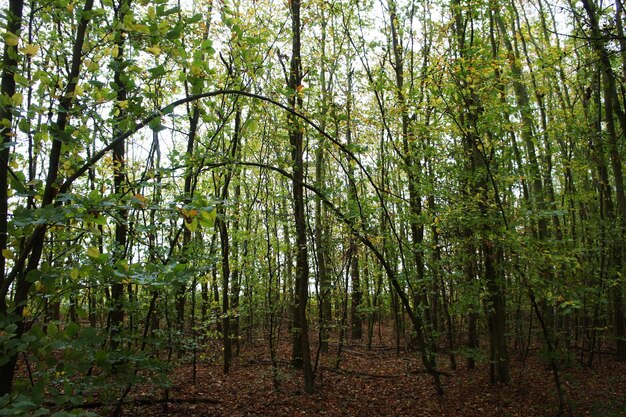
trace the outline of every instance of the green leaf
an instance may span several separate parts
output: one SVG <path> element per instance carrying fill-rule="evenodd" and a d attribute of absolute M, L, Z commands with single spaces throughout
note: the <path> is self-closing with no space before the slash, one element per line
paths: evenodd
<path fill-rule="evenodd" d="M 57 335 L 58 333 L 58 326 L 53 322 L 52 322 L 48 324 L 46 333 L 47 333 L 48 336 L 53 337 Z"/>
<path fill-rule="evenodd" d="M 158 16 L 163 17 L 169 16 L 169 15 L 180 12 L 180 7 L 176 6 L 169 9 L 165 10 L 165 5 L 160 5 L 156 7 L 156 12 Z"/>
<path fill-rule="evenodd" d="M 26 86 L 30 84 L 30 81 L 25 77 L 18 73 L 15 73 L 14 76 L 14 81 L 18 84 L 23 85 L 21 86 Z"/>
<path fill-rule="evenodd" d="M 96 247 L 90 247 L 89 249 L 88 247 L 87 254 L 88 256 L 95 259 L 100 257 L 100 252 L 98 248 Z"/>
<path fill-rule="evenodd" d="M 148 71 L 150 74 L 152 79 L 166 75 L 166 71 L 163 65 L 159 65 L 156 67 L 148 69 Z"/>
<path fill-rule="evenodd" d="M 76 323 L 75 322 L 71 322 L 67 325 L 66 330 L 66 332 L 69 337 L 72 338 L 77 335 L 80 330 L 80 326 Z"/>
<path fill-rule="evenodd" d="M 161 117 L 158 117 L 149 122 L 149 126 L 153 131 L 158 132 L 166 129 L 166 128 L 161 122 Z"/>
<path fill-rule="evenodd" d="M 41 278 L 42 274 L 43 273 L 39 270 L 31 270 L 26 277 L 27 282 L 33 283 L 37 281 Z"/>
<path fill-rule="evenodd" d="M 203 19 L 203 15 L 200 13 L 196 13 L 198 14 L 195 14 L 188 19 L 187 22 L 191 24 L 199 22 Z"/>
<path fill-rule="evenodd" d="M 175 107 L 176 106 L 169 104 L 171 105 L 166 106 L 162 111 L 162 114 L 165 115 L 171 114 L 174 111 Z"/>
<path fill-rule="evenodd" d="M 72 280 L 77 281 L 80 275 L 80 272 L 78 268 L 77 267 L 73 267 L 70 272 L 70 276 Z"/>
<path fill-rule="evenodd" d="M 181 34 L 182 34 L 183 28 L 182 24 L 178 23 L 171 30 L 167 32 L 166 37 L 169 41 L 174 41 L 180 38 Z"/>

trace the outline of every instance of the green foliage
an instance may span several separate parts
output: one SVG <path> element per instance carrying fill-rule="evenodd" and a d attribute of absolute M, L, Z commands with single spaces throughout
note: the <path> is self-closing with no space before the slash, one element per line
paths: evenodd
<path fill-rule="evenodd" d="M 47 409 L 38 405 L 27 396 L 23 395 L 19 395 L 12 399 L 8 394 L 0 398 L 0 416 L 45 416 L 50 415 L 50 410 Z"/>
<path fill-rule="evenodd" d="M 165 376 L 169 368 L 166 363 L 149 354 L 127 349 L 111 350 L 104 347 L 105 336 L 100 329 L 89 327 L 82 327 L 72 322 L 63 327 L 52 321 L 46 326 L 37 325 L 33 327 L 19 339 L 20 346 L 15 347 L 25 359 L 30 381 L 16 380 L 15 392 L 19 393 L 12 397 L 4 397 L 3 415 L 49 415 L 49 409 L 57 410 L 68 409 L 73 410 L 59 415 L 96 415 L 80 410 L 81 404 L 97 398 L 105 402 L 115 403 L 119 394 L 126 386 L 148 381 L 158 386 L 167 386 L 168 382 Z M 126 343 L 131 340 L 128 335 L 120 334 L 117 341 Z M 12 328 L 10 324 L 3 329 L 3 334 L 7 334 Z M 10 348 L 9 343 L 3 343 L 5 349 Z"/>

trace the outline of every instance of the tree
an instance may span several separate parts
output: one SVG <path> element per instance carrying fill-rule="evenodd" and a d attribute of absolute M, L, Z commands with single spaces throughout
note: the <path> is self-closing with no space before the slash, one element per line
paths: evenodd
<path fill-rule="evenodd" d="M 127 35 L 123 29 L 116 27 L 114 44 L 117 49 L 117 55 L 113 59 L 112 65 L 113 75 L 113 83 L 117 101 L 114 110 L 117 114 L 113 122 L 113 139 L 121 134 L 125 123 L 126 113 L 124 106 L 128 99 L 127 77 L 124 73 L 128 65 L 125 56 L 125 39 Z M 110 321 L 111 345 L 114 350 L 119 344 L 117 338 L 121 332 L 124 319 L 124 310 L 123 295 L 124 285 L 120 282 L 114 282 L 111 287 L 111 297 L 112 304 L 110 314 Z M 118 141 L 113 148 L 113 172 L 114 184 L 113 191 L 120 199 L 126 192 L 126 168 L 125 141 Z M 126 262 L 127 248 L 127 232 L 128 210 L 122 206 L 117 212 L 117 221 L 115 227 L 115 236 L 114 259 L 119 262 Z M 115 25 L 120 26 L 131 7 L 131 0 L 121 0 L 115 8 Z"/>
<path fill-rule="evenodd" d="M 313 393 L 314 383 L 314 377 L 309 343 L 307 309 L 309 274 L 307 235 L 305 216 L 304 183 L 304 171 L 305 167 L 303 162 L 304 146 L 303 138 L 304 134 L 303 128 L 299 120 L 290 112 L 287 120 L 289 136 L 289 143 L 291 147 L 291 159 L 293 172 L 292 183 L 294 217 L 296 232 L 296 264 L 294 297 L 294 322 L 292 331 L 294 332 L 293 362 L 295 366 L 303 369 L 305 393 Z M 302 107 L 302 99 L 300 94 L 302 89 L 301 33 L 300 0 L 290 2 L 292 38 L 292 47 L 288 81 L 289 103 L 291 108 L 298 112 Z"/>
<path fill-rule="evenodd" d="M 60 161 L 63 151 L 62 146 L 69 120 L 69 115 L 75 102 L 74 98 L 82 65 L 82 51 L 90 18 L 90 12 L 93 6 L 93 0 L 87 0 L 83 8 L 82 15 L 77 27 L 76 36 L 73 46 L 68 77 L 66 86 L 59 100 L 59 110 L 55 121 L 50 130 L 52 141 L 41 207 L 53 207 L 60 185 L 58 180 Z M 15 280 L 15 290 L 13 298 L 13 310 L 10 314 L 15 317 L 16 327 L 13 338 L 18 339 L 23 335 L 25 329 L 23 319 L 24 309 L 28 300 L 28 293 L 32 283 L 29 279 L 29 274 L 37 272 L 45 243 L 46 225 L 39 225 L 33 231 L 26 241 L 11 272 L 4 279 L 0 297 L 5 301 L 11 285 Z M 10 391 L 13 380 L 18 352 L 12 352 L 7 361 L 0 369 L 0 375 L 3 382 L 3 395 Z M 20 4 L 14 4 L 14 9 L 11 13 L 15 19 L 21 16 Z M 9 311 L 0 311 L 7 318 Z M 8 49 L 9 58 L 12 52 Z M 19 19 L 15 23 L 20 24 Z"/>
<path fill-rule="evenodd" d="M 491 165 L 495 155 L 495 149 L 486 145 L 484 137 L 488 136 L 481 130 L 481 118 L 485 117 L 485 108 L 481 98 L 476 89 L 476 79 L 482 76 L 475 68 L 484 64 L 474 52 L 481 47 L 473 42 L 478 42 L 473 32 L 475 12 L 471 10 L 464 14 L 460 2 L 453 2 L 451 6 L 454 19 L 455 36 L 454 41 L 457 57 L 454 76 L 458 81 L 458 87 L 461 94 L 461 111 L 456 122 L 461 132 L 463 147 L 463 154 L 466 159 L 466 166 L 469 171 L 463 179 L 467 187 L 470 200 L 474 197 L 479 218 L 476 225 L 480 234 L 480 244 L 470 249 L 475 251 L 479 249 L 482 256 L 482 268 L 484 275 L 484 284 L 487 290 L 487 312 L 490 348 L 490 375 L 492 383 L 506 383 L 510 380 L 506 335 L 506 319 L 503 271 L 500 264 L 502 257 L 502 249 L 497 247 L 491 236 L 497 227 L 494 223 L 494 214 L 489 201 L 493 198 L 500 202 L 499 192 L 496 187 Z M 472 325 L 469 339 L 471 348 L 476 348 L 475 330 Z M 473 271 L 471 265 L 466 265 L 466 277 L 472 279 Z M 466 234 L 473 233 L 467 230 Z"/>
<path fill-rule="evenodd" d="M 16 87 L 15 76 L 18 66 L 18 48 L 21 29 L 24 4 L 23 0 L 11 0 L 7 12 L 6 36 L 3 50 L 1 88 L 0 96 L 2 100 L 0 104 L 0 134 L 2 138 L 2 149 L 0 149 L 0 247 L 2 254 L 0 261 L 0 270 L 2 274 L 0 300 L 0 316 L 8 317 L 8 310 L 5 287 L 7 287 L 9 277 L 6 274 L 6 258 L 8 238 L 8 222 L 9 162 L 11 157 L 10 146 L 14 136 L 13 125 L 13 114 L 15 104 L 19 105 L 20 95 L 16 95 Z M 0 397 L 11 392 L 15 364 L 10 361 L 0 367 Z"/>

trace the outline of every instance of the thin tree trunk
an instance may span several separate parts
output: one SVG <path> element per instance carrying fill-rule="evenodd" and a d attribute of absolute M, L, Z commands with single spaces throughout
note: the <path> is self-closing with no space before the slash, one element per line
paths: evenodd
<path fill-rule="evenodd" d="M 231 277 L 230 262 L 230 251 L 228 225 L 226 219 L 226 209 L 223 202 L 217 209 L 218 213 L 216 222 L 219 232 L 221 246 L 222 262 L 222 323 L 223 341 L 224 373 L 229 373 L 230 365 L 232 358 L 232 337 L 230 323 L 230 318 L 231 314 L 229 304 L 229 283 Z M 241 124 L 241 109 L 237 108 L 235 115 L 235 123 L 230 153 L 231 158 L 235 158 L 237 154 L 239 145 Z M 221 192 L 221 201 L 224 202 L 228 200 L 229 190 L 230 183 L 233 177 L 233 167 L 231 166 L 226 174 Z"/>
<path fill-rule="evenodd" d="M 351 262 L 350 269 L 350 274 L 352 286 L 351 297 L 350 318 L 351 326 L 350 339 L 362 339 L 362 319 L 360 310 L 363 296 L 359 265 L 359 248 L 356 236 L 350 236 L 349 249 L 349 254 Z M 348 181 L 348 202 L 352 216 L 356 218 L 360 215 L 360 205 L 357 194 L 357 184 L 351 163 L 347 169 Z M 352 92 L 353 85 L 352 80 L 353 71 L 350 67 L 351 63 L 348 63 L 348 85 L 346 111 L 347 120 L 346 140 L 347 146 L 353 145 L 351 120 L 352 116 L 351 108 L 353 99 Z"/>
<path fill-rule="evenodd" d="M 123 29 L 116 29 L 114 42 L 118 49 L 118 54 L 113 60 L 113 83 L 115 87 L 117 103 L 127 101 L 127 91 L 126 84 L 123 78 L 127 64 L 124 55 L 126 34 Z M 123 294 L 124 284 L 120 282 L 114 282 L 111 287 L 110 334 L 111 347 L 115 350 L 119 344 L 117 339 L 122 330 L 124 319 L 124 307 Z M 120 199 L 125 192 L 126 163 L 125 148 L 125 140 L 116 143 L 113 149 L 113 168 L 114 192 Z M 113 257 L 117 262 L 126 258 L 127 230 L 128 210 L 122 207 L 116 211 L 118 219 L 115 225 L 115 246 L 113 251 Z M 125 17 L 131 6 L 131 0 L 121 0 L 116 9 L 115 22 L 123 22 Z M 114 121 L 113 137 L 119 136 L 124 130 L 120 127 L 126 116 L 125 110 L 121 107 L 116 106 L 117 117 Z"/>
<path fill-rule="evenodd" d="M 327 227 L 325 223 L 326 211 L 321 199 L 316 195 L 315 204 L 315 228 L 314 233 L 316 245 L 317 270 L 320 289 L 320 348 L 322 352 L 328 352 L 329 330 L 332 321 L 331 290 L 331 283 L 327 263 L 328 252 L 327 243 Z M 325 131 L 327 122 L 326 118 L 331 100 L 331 86 L 326 77 L 327 69 L 326 43 L 327 37 L 327 23 L 324 7 L 320 7 L 321 19 L 321 55 L 320 86 L 323 96 L 321 104 L 322 118 L 320 122 L 320 129 Z M 326 180 L 324 138 L 320 138 L 315 154 L 315 169 L 316 187 L 321 190 Z"/>
<path fill-rule="evenodd" d="M 0 133 L 2 144 L 0 151 L 0 255 L 0 288 L 4 288 L 6 261 L 3 251 L 7 248 L 8 234 L 8 218 L 9 162 L 11 154 L 11 148 L 9 144 L 14 141 L 12 128 L 13 124 L 13 105 L 3 100 L 0 105 Z M 1 82 L 0 89 L 0 96 L 11 98 L 16 92 L 15 72 L 18 66 L 17 60 L 18 54 L 18 45 L 12 46 L 5 40 L 3 53 Z M 23 0 L 9 0 L 8 9 L 4 9 L 6 16 L 6 31 L 20 37 L 24 2 Z M 4 367 L 0 367 L 0 397 L 10 391 L 12 378 L 4 378 Z M 6 294 L 0 294 L 0 315 L 4 317 L 7 313 Z"/>
<path fill-rule="evenodd" d="M 306 210 L 304 196 L 304 156 L 303 129 L 300 120 L 290 113 L 288 117 L 288 125 L 292 159 L 293 177 L 292 183 L 295 227 L 296 231 L 296 273 L 294 297 L 295 304 L 294 325 L 293 332 L 295 341 L 301 345 L 301 361 L 304 379 L 304 389 L 307 394 L 313 393 L 314 383 L 314 377 L 311 359 L 308 330 L 307 310 L 308 290 L 308 258 L 307 235 L 305 215 Z M 289 103 L 291 108 L 298 111 L 302 108 L 302 99 L 299 93 L 302 86 L 301 39 L 300 0 L 291 0 L 290 5 L 292 28 L 292 55 L 290 64 L 289 83 Z"/>

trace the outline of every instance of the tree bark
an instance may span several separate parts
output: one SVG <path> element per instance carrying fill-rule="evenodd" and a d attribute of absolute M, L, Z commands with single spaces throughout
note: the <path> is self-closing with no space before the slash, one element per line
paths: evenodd
<path fill-rule="evenodd" d="M 116 94 L 116 99 L 118 103 L 126 101 L 128 97 L 126 83 L 123 78 L 127 64 L 124 57 L 125 30 L 116 28 L 114 42 L 118 49 L 118 55 L 113 60 L 113 83 Z M 119 344 L 117 338 L 122 329 L 124 320 L 123 294 L 124 284 L 120 282 L 114 282 L 111 287 L 110 334 L 111 348 L 116 349 Z M 114 192 L 119 200 L 125 192 L 126 163 L 125 158 L 125 140 L 116 142 L 112 150 L 113 156 L 113 171 Z M 117 211 L 117 221 L 115 225 L 115 246 L 112 251 L 114 261 L 125 260 L 126 254 L 128 210 L 122 206 Z M 126 117 L 125 110 L 116 104 L 117 115 L 113 120 L 113 137 L 120 135 L 124 130 L 122 126 Z M 120 0 L 115 11 L 115 21 L 119 24 L 124 21 L 124 17 L 131 7 L 131 0 Z"/>
<path fill-rule="evenodd" d="M 307 394 L 313 393 L 314 383 L 314 376 L 311 359 L 308 330 L 307 310 L 308 290 L 308 255 L 304 192 L 304 168 L 303 156 L 304 152 L 303 133 L 303 125 L 291 112 L 288 116 L 288 125 L 293 173 L 292 183 L 294 215 L 296 234 L 296 254 L 295 305 L 295 317 L 293 330 L 295 343 L 299 343 L 301 347 L 301 361 L 304 379 L 304 389 Z M 296 112 L 302 108 L 302 99 L 299 93 L 302 86 L 301 39 L 301 21 L 300 14 L 301 0 L 291 0 L 290 5 L 292 28 L 292 55 L 290 63 L 289 84 L 289 104 Z"/>
<path fill-rule="evenodd" d="M 221 192 L 221 202 L 218 208 L 218 215 L 216 220 L 220 238 L 222 259 L 222 318 L 224 373 L 228 373 L 229 371 L 232 358 L 232 339 L 230 319 L 231 314 L 229 306 L 230 302 L 229 287 L 231 275 L 230 260 L 230 250 L 228 226 L 226 218 L 226 209 L 225 205 L 229 195 L 229 188 L 233 175 L 234 166 L 231 166 L 226 174 Z M 238 152 L 241 124 L 241 109 L 237 108 L 235 115 L 235 123 L 232 142 L 230 152 L 230 157 L 235 159 Z"/>
<path fill-rule="evenodd" d="M 11 155 L 11 148 L 10 144 L 13 140 L 13 113 L 14 109 L 12 104 L 0 105 L 0 136 L 3 144 L 0 150 L 0 255 L 0 288 L 4 286 L 6 261 L 3 251 L 7 248 L 8 236 L 8 216 L 9 162 Z M 17 70 L 18 45 L 12 46 L 5 42 L 3 53 L 1 82 L 0 89 L 0 97 L 12 97 L 16 92 L 16 84 L 14 76 Z M 8 7 L 5 11 L 7 20 L 6 31 L 20 37 L 24 0 L 10 0 Z M 0 397 L 10 390 L 10 380 L 0 377 Z M 6 300 L 4 294 L 0 294 L 0 316 L 5 316 L 7 312 Z"/>
<path fill-rule="evenodd" d="M 328 352 L 329 330 L 332 320 L 331 295 L 331 285 L 327 262 L 328 253 L 327 242 L 327 228 L 325 224 L 325 217 L 326 211 L 321 199 L 316 195 L 315 202 L 315 235 L 318 280 L 320 288 L 320 332 L 321 344 L 320 348 L 322 352 Z M 321 129 L 325 131 L 328 108 L 331 101 L 330 86 L 326 79 L 327 65 L 326 49 L 327 29 L 327 22 L 323 6 L 319 8 L 322 15 L 321 26 L 321 59 L 320 86 L 322 93 L 322 118 L 320 124 Z M 316 187 L 321 190 L 326 180 L 324 138 L 320 137 L 315 155 L 315 169 Z"/>

